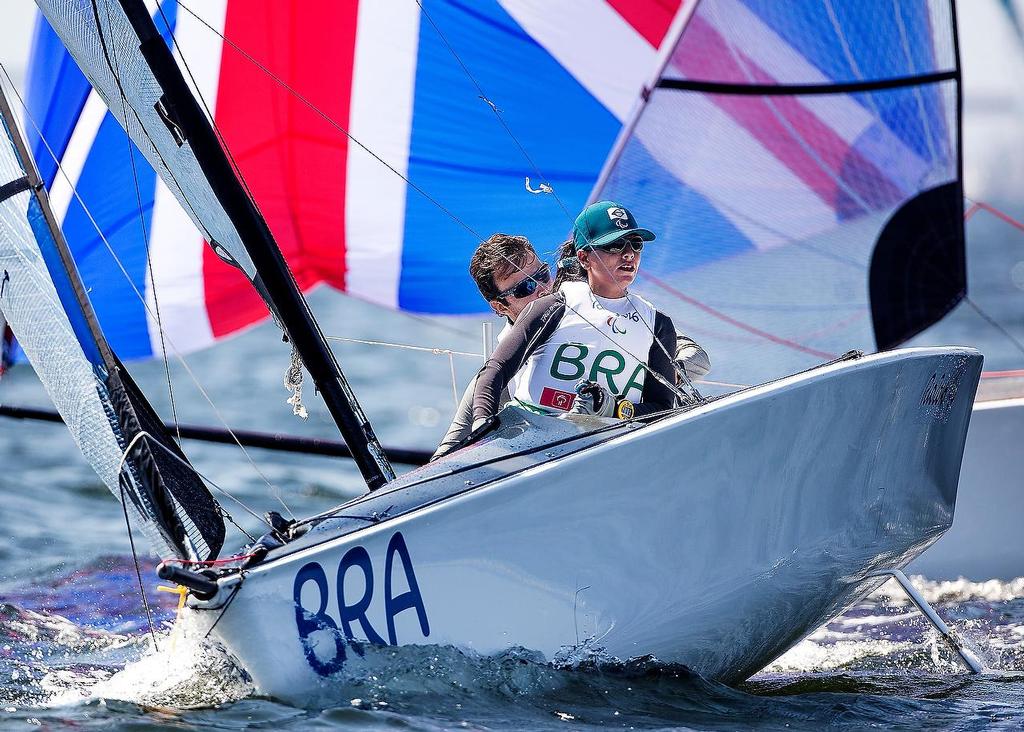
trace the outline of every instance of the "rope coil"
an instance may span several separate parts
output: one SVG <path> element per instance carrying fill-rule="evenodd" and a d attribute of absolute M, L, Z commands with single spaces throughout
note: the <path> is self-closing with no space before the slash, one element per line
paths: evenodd
<path fill-rule="evenodd" d="M 302 387 L 303 375 L 301 358 L 293 342 L 292 346 L 290 362 L 283 381 L 284 387 L 292 394 L 285 402 L 292 406 L 292 413 L 305 421 L 308 417 L 308 411 L 302 402 Z"/>

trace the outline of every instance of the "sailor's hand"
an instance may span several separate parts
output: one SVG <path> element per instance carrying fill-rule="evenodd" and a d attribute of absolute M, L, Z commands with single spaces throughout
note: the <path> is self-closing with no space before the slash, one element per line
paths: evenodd
<path fill-rule="evenodd" d="M 606 417 L 615 416 L 616 398 L 607 389 L 592 381 L 581 381 L 575 386 L 577 395 L 570 413 Z"/>
<path fill-rule="evenodd" d="M 475 432 L 486 424 L 488 420 L 487 418 L 479 418 L 474 420 L 472 426 L 472 432 Z"/>

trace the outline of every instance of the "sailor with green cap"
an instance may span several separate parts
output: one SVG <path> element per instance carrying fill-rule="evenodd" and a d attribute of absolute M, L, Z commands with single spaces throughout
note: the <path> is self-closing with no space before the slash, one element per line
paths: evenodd
<path fill-rule="evenodd" d="M 671 320 L 644 298 L 628 290 L 638 274 L 644 245 L 656 238 L 653 232 L 638 225 L 631 211 L 613 201 L 601 201 L 587 206 L 576 219 L 572 236 L 582 276 L 576 281 L 563 282 L 558 292 L 531 302 L 485 365 L 478 378 L 474 401 L 474 417 L 477 424 L 497 412 L 499 393 L 515 375 L 513 402 L 526 408 L 551 413 L 571 412 L 624 417 L 669 409 L 675 405 L 675 368 L 672 361 L 676 348 L 676 332 Z"/>
<path fill-rule="evenodd" d="M 655 240 L 655 234 L 648 229 L 639 227 L 634 217 L 625 207 L 610 201 L 599 201 L 588 206 L 577 216 L 573 230 L 573 241 L 578 249 L 604 247 L 619 239 L 629 236 L 638 236 L 641 240 L 646 242 Z"/>

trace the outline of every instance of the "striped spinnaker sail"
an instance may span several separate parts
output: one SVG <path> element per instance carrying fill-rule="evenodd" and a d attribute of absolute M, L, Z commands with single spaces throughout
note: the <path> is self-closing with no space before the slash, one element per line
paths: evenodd
<path fill-rule="evenodd" d="M 485 313 L 488 309 L 465 272 L 478 239 L 496 231 L 523 232 L 543 251 L 552 252 L 568 231 L 656 59 L 657 50 L 679 6 L 678 0 L 598 0 L 576 3 L 539 3 L 532 0 L 292 2 L 277 0 L 216 0 L 181 4 L 164 0 L 153 17 L 200 94 L 302 288 L 322 283 L 391 308 L 430 313 Z M 139 153 L 129 159 L 130 144 L 48 24 L 38 23 L 30 62 L 29 113 L 41 129 L 27 127 L 58 215 L 111 342 L 125 358 L 146 358 L 162 352 L 158 326 L 133 292 L 133 285 L 159 307 L 167 339 L 183 352 L 201 348 L 266 317 L 266 309 L 239 272 L 219 261 Z M 41 138 L 47 140 L 127 271 L 127 280 L 113 261 Z M 524 177 L 553 185 L 556 196 L 528 194 Z"/>
<path fill-rule="evenodd" d="M 168 20 L 158 6 L 159 26 L 142 0 L 96 0 L 87 4 L 67 0 L 39 0 L 38 5 L 92 86 L 203 236 L 213 254 L 240 274 L 271 313 L 312 378 L 315 387 L 342 434 L 371 491 L 395 476 L 370 424 L 355 397 L 257 205 L 194 88 L 195 80 L 188 66 L 180 67 L 167 44 Z"/>
<path fill-rule="evenodd" d="M 710 351 L 718 380 L 748 383 L 788 373 L 853 348 L 887 349 L 917 333 L 951 310 L 966 292 L 959 131 L 959 75 L 954 8 L 950 1 L 893 2 L 889 0 L 702 0 L 665 53 L 665 65 L 594 195 L 626 203 L 660 238 L 645 251 L 640 288 Z"/>

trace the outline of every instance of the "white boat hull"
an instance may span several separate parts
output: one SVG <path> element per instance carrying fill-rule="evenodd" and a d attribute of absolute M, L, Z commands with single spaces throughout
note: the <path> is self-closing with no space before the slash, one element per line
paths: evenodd
<path fill-rule="evenodd" d="M 494 464 L 474 487 L 472 470 L 405 488 L 378 492 L 370 500 L 384 507 L 437 482 L 457 482 L 461 491 L 388 519 L 333 537 L 323 524 L 295 544 L 308 544 L 288 554 L 288 547 L 246 572 L 239 586 L 237 575 L 221 579 L 221 591 L 212 601 L 192 604 L 215 634 L 245 666 L 262 692 L 285 699 L 303 698 L 324 678 L 358 660 L 362 646 L 349 640 L 390 644 L 447 644 L 488 654 L 519 646 L 553 657 L 586 647 L 622 659 L 649 654 L 688 666 L 708 677 L 737 682 L 755 672 L 882 581 L 867 576 L 874 569 L 903 566 L 950 526 L 967 423 L 982 359 L 971 349 L 908 349 L 828 366 L 721 399 L 568 454 L 554 450 Z M 436 463 L 399 480 L 407 483 L 445 466 Z M 369 513 L 360 503 L 345 507 L 344 514 Z M 494 467 L 526 469 L 494 478 Z M 453 464 L 472 456 L 472 448 L 453 457 Z"/>
<path fill-rule="evenodd" d="M 1024 536 L 1020 524 L 1024 511 L 1024 397 L 977 402 L 974 408 L 963 460 L 956 513 L 952 527 L 933 547 L 909 566 L 908 571 L 922 574 L 930 579 L 943 580 L 964 577 L 979 581 L 993 579 L 1007 580 L 1024 576 Z"/>

